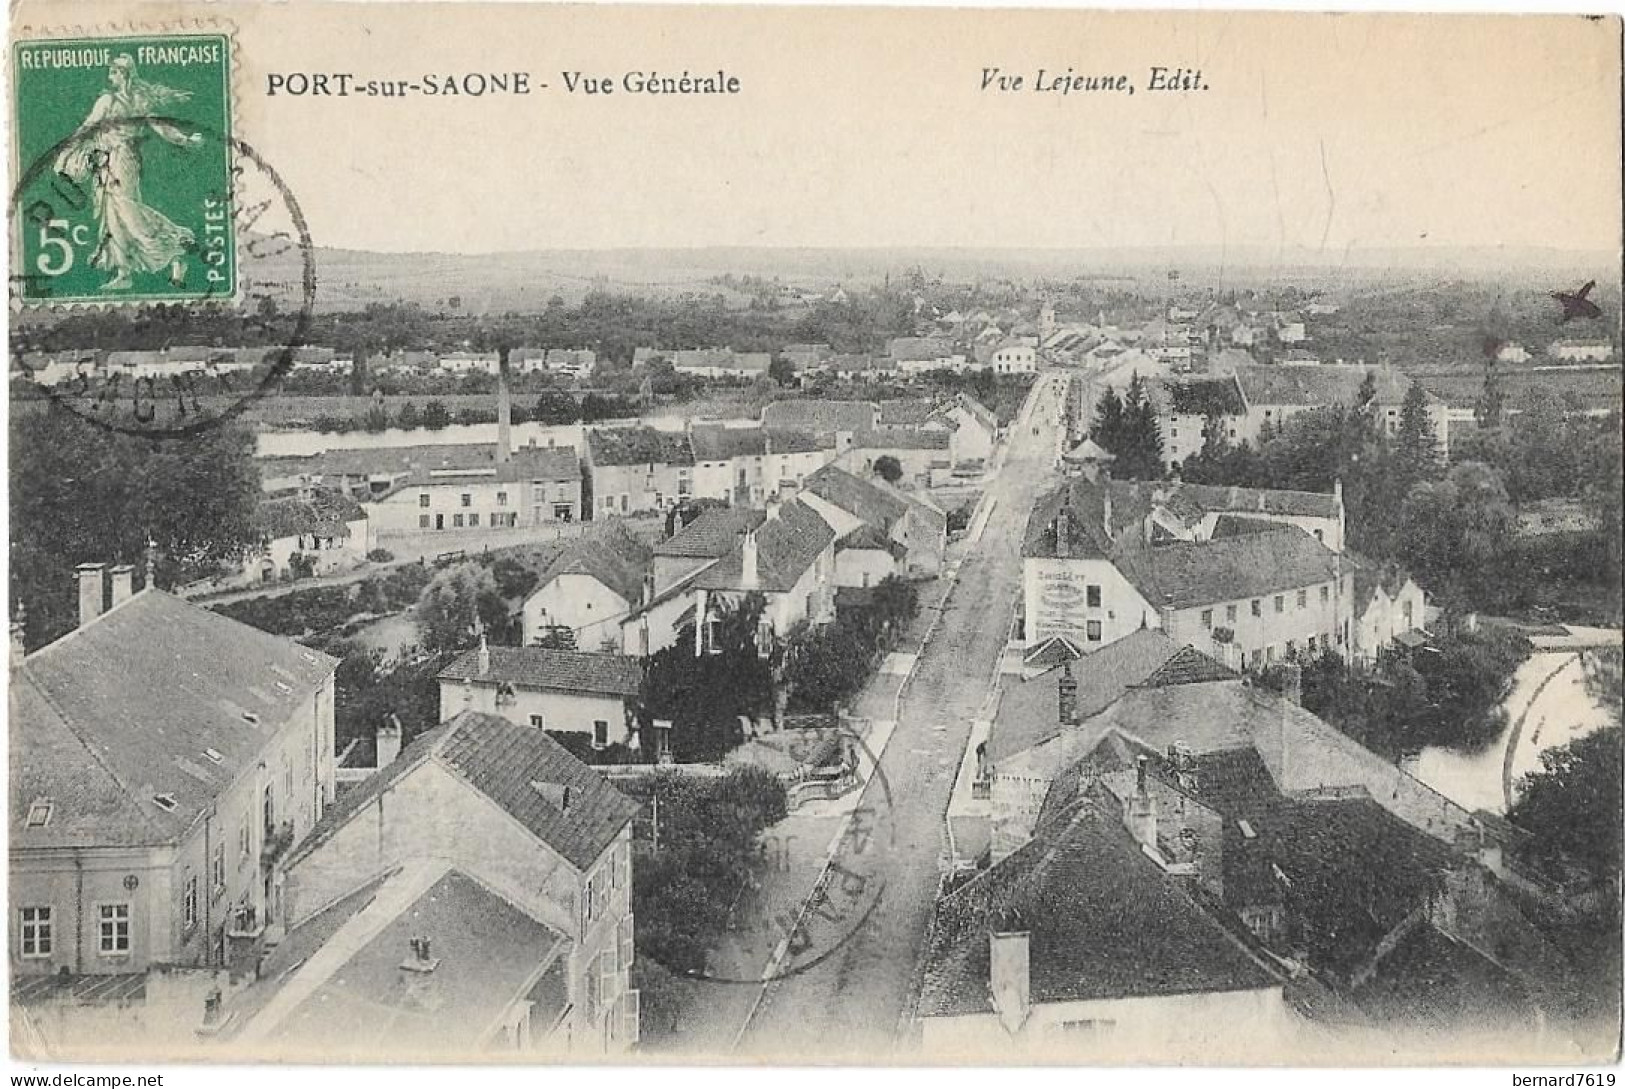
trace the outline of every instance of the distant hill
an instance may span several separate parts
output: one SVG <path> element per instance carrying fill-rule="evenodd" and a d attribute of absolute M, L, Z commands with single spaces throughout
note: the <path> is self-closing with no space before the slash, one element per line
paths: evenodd
<path fill-rule="evenodd" d="M 666 250 L 544 250 L 495 254 L 379 253 L 318 247 L 315 253 L 322 310 L 353 309 L 366 303 L 404 299 L 439 308 L 455 297 L 460 311 L 474 313 L 541 310 L 554 295 L 573 303 L 593 289 L 668 296 L 686 293 L 721 294 L 742 305 L 748 297 L 711 281 L 725 274 L 773 279 L 807 291 L 825 292 L 837 285 L 868 286 L 918 267 L 929 276 L 959 282 L 987 279 L 1117 280 L 1174 290 L 1290 281 L 1306 287 L 1422 277 L 1437 279 L 1531 278 L 1556 285 L 1595 277 L 1603 285 L 1618 275 L 1618 255 L 1490 246 L 1353 250 L 1335 255 L 1262 246 L 1070 250 L 709 248 Z M 259 277 L 279 282 L 290 293 L 299 273 L 295 253 L 262 262 Z"/>

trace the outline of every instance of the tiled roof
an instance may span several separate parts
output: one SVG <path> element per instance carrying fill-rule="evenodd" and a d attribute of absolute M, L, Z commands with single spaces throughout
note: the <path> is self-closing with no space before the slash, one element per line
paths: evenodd
<path fill-rule="evenodd" d="M 1054 635 L 1025 653 L 1022 666 L 1031 670 L 1045 671 L 1072 661 L 1076 661 L 1084 656 L 1083 650 L 1073 641 L 1062 635 Z"/>
<path fill-rule="evenodd" d="M 854 447 L 861 449 L 880 450 L 895 449 L 950 450 L 952 437 L 950 431 L 910 427 L 891 427 L 855 433 L 853 440 Z"/>
<path fill-rule="evenodd" d="M 766 450 L 766 434 L 760 427 L 738 428 L 719 426 L 697 426 L 692 429 L 690 436 L 694 462 L 725 461 L 736 457 L 765 455 Z"/>
<path fill-rule="evenodd" d="M 311 534 L 327 537 L 348 537 L 347 522 L 367 519 L 367 514 L 358 502 L 339 492 L 323 489 L 304 497 L 298 496 L 262 499 L 254 512 L 253 527 L 268 540 Z"/>
<path fill-rule="evenodd" d="M 1293 526 L 1282 526 L 1267 532 L 1201 542 L 1176 541 L 1118 554 L 1113 562 L 1152 607 L 1187 608 L 1266 595 L 1333 582 L 1337 574 L 1336 554 L 1306 532 Z"/>
<path fill-rule="evenodd" d="M 652 565 L 652 551 L 644 542 L 615 524 L 615 528 L 603 533 L 581 538 L 569 545 L 544 572 L 538 583 L 536 593 L 563 574 L 583 574 L 596 579 L 629 603 L 636 603 L 641 599 L 644 580 Z"/>
<path fill-rule="evenodd" d="M 803 488 L 870 525 L 888 533 L 908 509 L 907 503 L 877 486 L 831 464 L 821 469 L 807 478 Z"/>
<path fill-rule="evenodd" d="M 1031 842 L 938 902 L 926 957 L 919 1012 L 926 1017 L 990 1012 L 989 935 L 994 930 L 1026 931 L 1029 935 L 1030 995 L 1034 1004 L 1270 989 L 1282 982 L 1246 945 L 1193 898 L 1184 879 L 1169 875 L 1147 858 L 1103 802 L 1090 799 L 1040 831 Z"/>
<path fill-rule="evenodd" d="M 258 761 L 279 728 L 294 716 L 310 714 L 313 692 L 332 675 L 335 659 L 150 588 L 33 654 L 12 675 L 11 843 L 13 848 L 174 843 L 246 768 Z M 53 801 L 53 815 L 43 827 L 25 827 L 30 802 L 41 797 Z M 172 795 L 175 805 L 165 808 L 153 799 Z"/>
<path fill-rule="evenodd" d="M 1030 679 L 1010 684 L 1001 696 L 988 741 L 988 758 L 995 762 L 1031 749 L 1060 733 L 1063 728 L 1059 718 L 1059 686 L 1068 669 L 1076 685 L 1075 704 L 1077 721 L 1086 721 L 1122 697 L 1132 687 L 1143 683 L 1182 649 L 1160 629 L 1139 629 L 1074 663 L 1056 668 Z"/>
<path fill-rule="evenodd" d="M 635 698 L 641 689 L 643 674 L 642 659 L 617 654 L 554 649 L 534 646 L 526 647 L 488 647 L 489 669 L 482 673 L 479 668 L 480 649 L 468 650 L 450 663 L 438 676 L 438 680 L 468 680 L 483 684 L 507 683 L 523 688 Z"/>
<path fill-rule="evenodd" d="M 1396 405 L 1402 402 L 1411 380 L 1402 372 L 1387 368 L 1354 364 L 1329 364 L 1315 367 L 1286 367 L 1263 365 L 1237 368 L 1236 377 L 1248 404 L 1256 408 L 1273 406 L 1317 407 L 1334 405 L 1355 406 L 1367 372 L 1374 376 L 1377 404 Z M 1428 394 L 1429 401 L 1437 400 Z"/>
<path fill-rule="evenodd" d="M 744 507 L 712 507 L 702 512 L 697 518 L 671 537 L 655 546 L 654 552 L 657 556 L 705 559 L 717 559 L 731 551 L 746 532 L 762 524 L 766 516 L 763 510 Z"/>
<path fill-rule="evenodd" d="M 597 860 L 640 808 L 637 803 L 613 788 L 600 774 L 576 758 L 540 729 L 518 725 L 495 715 L 466 711 L 415 739 L 388 767 L 379 771 L 336 802 L 289 857 L 288 866 L 317 849 L 368 805 L 421 765 L 432 760 L 450 771 L 503 810 L 581 871 Z M 566 788 L 563 807 L 535 787 L 535 782 Z"/>
<path fill-rule="evenodd" d="M 696 588 L 710 590 L 734 590 L 757 589 L 766 592 L 789 592 L 834 539 L 834 531 L 813 508 L 801 501 L 791 501 L 780 506 L 777 517 L 764 521 L 755 534 L 757 553 L 757 580 L 755 586 L 744 586 L 742 545 L 737 546 L 715 564 L 700 572 L 693 584 Z"/>
<path fill-rule="evenodd" d="M 887 348 L 888 355 L 894 360 L 901 362 L 942 359 L 950 357 L 955 353 L 952 343 L 946 339 L 926 337 L 898 337 L 889 342 Z"/>
<path fill-rule="evenodd" d="M 1164 687 L 1176 685 L 1240 679 L 1238 674 L 1191 646 L 1185 646 L 1142 681 L 1137 687 Z"/>
<path fill-rule="evenodd" d="M 335 920 L 317 916 L 288 935 L 282 944 L 295 946 L 305 955 L 294 963 L 278 947 L 257 987 L 266 993 L 239 995 L 257 1008 L 233 1037 L 242 1047 L 273 1049 L 279 1061 L 375 1061 L 384 1054 L 396 1060 L 474 1058 L 485 1049 L 488 1034 L 512 1005 L 526 997 L 541 970 L 566 958 L 571 940 L 465 872 L 442 864 L 418 863 L 403 868 L 375 887 L 372 896 Z M 409 973 L 400 966 L 411 958 L 410 940 L 426 937 L 438 962 L 430 972 Z M 306 941 L 305 930 L 320 931 Z"/>
<path fill-rule="evenodd" d="M 407 488 L 452 487 L 474 483 L 521 483 L 529 481 L 576 482 L 581 478 L 580 461 L 573 446 L 544 447 L 526 445 L 514 449 L 508 462 L 498 462 L 494 447 L 485 447 L 484 458 L 472 461 L 459 456 L 426 457 L 412 467 L 408 477 L 380 498 L 397 493 Z"/>
<path fill-rule="evenodd" d="M 900 561 L 906 556 L 906 549 L 900 544 L 887 537 L 883 531 L 869 524 L 860 524 L 837 540 L 836 545 L 837 551 L 848 550 L 870 550 L 887 552 Z"/>
<path fill-rule="evenodd" d="M 686 434 L 667 432 L 641 426 L 630 427 L 600 428 L 589 431 L 587 436 L 592 464 L 600 466 L 651 464 L 693 465 L 694 459 Z"/>
<path fill-rule="evenodd" d="M 924 423 L 939 411 L 939 406 L 932 401 L 920 399 L 892 399 L 879 402 L 879 422 L 882 426 L 911 425 Z"/>
<path fill-rule="evenodd" d="M 869 430 L 876 426 L 879 411 L 874 403 L 861 401 L 836 401 L 805 399 L 775 401 L 766 405 L 763 411 L 763 422 L 766 427 L 824 434 L 839 432 L 856 432 Z"/>
<path fill-rule="evenodd" d="M 801 431 L 777 428 L 767 428 L 766 433 L 770 451 L 775 454 L 809 453 L 832 448 L 833 438 L 823 438 L 809 431 Z"/>

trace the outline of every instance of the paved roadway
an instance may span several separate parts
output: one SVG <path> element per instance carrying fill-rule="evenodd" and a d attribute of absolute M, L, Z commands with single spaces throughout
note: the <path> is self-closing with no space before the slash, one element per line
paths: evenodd
<path fill-rule="evenodd" d="M 916 986 L 916 964 L 947 851 L 945 815 L 960 756 L 967 742 L 972 718 L 988 695 L 1013 616 L 1020 585 L 1020 541 L 1031 502 L 1054 477 L 1065 374 L 1042 374 L 1014 429 L 1006 464 L 989 491 L 998 504 L 976 549 L 966 557 L 937 629 L 919 660 L 916 675 L 903 700 L 897 725 L 861 800 L 862 806 L 879 815 L 881 830 L 870 839 L 868 863 L 885 876 L 885 891 L 860 927 L 817 965 L 767 984 L 735 1047 L 736 1058 L 771 1056 L 830 1062 L 890 1052 L 904 1033 Z"/>

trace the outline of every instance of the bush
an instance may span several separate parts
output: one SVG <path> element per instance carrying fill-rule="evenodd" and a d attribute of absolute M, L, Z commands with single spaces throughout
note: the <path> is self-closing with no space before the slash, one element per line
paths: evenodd
<path fill-rule="evenodd" d="M 385 563 L 393 561 L 395 557 L 391 551 L 383 548 L 375 548 L 368 552 L 366 557 L 369 561 L 377 563 Z"/>

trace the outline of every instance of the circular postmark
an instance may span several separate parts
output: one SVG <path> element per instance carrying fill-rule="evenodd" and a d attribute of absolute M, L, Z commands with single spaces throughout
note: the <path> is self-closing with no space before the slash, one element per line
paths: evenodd
<path fill-rule="evenodd" d="M 861 931 L 884 897 L 897 841 L 891 788 L 879 761 L 858 730 L 843 722 L 806 739 L 808 749 L 834 745 L 840 762 L 794 784 L 789 816 L 760 834 L 756 861 L 742 880 L 718 940 L 705 956 L 703 966 L 679 970 L 680 975 L 701 982 L 760 986 L 807 972 L 826 962 Z"/>
<path fill-rule="evenodd" d="M 206 125 L 161 115 L 98 120 L 48 148 L 21 173 L 11 199 L 13 412 L 39 411 L 54 404 L 108 430 L 151 438 L 182 438 L 222 424 L 274 389 L 292 367 L 309 331 L 316 295 L 314 248 L 303 212 L 282 177 L 252 146 Z M 164 175 L 140 157 L 155 132 L 176 148 L 169 176 L 185 175 L 192 186 L 182 209 L 160 209 L 144 203 L 164 188 Z M 191 158 L 216 167 L 201 183 L 189 173 Z M 93 271 L 100 282 L 88 290 L 84 284 Z M 78 278 L 59 294 L 69 271 Z"/>

